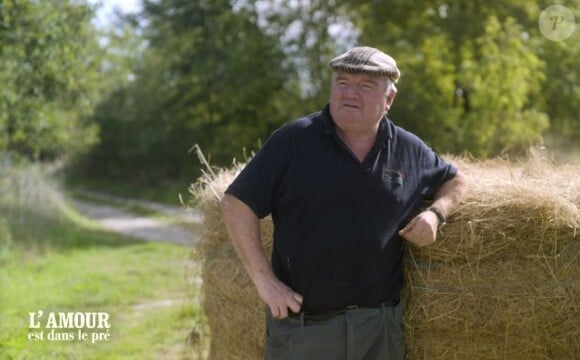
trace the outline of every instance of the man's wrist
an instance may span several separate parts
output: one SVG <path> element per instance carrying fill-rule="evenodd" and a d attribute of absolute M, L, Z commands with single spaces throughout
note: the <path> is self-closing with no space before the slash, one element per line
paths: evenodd
<path fill-rule="evenodd" d="M 254 283 L 257 287 L 262 286 L 267 286 L 271 283 L 273 279 L 276 279 L 276 277 L 271 269 L 271 268 L 266 267 L 268 268 L 263 268 L 250 273 L 250 277 Z"/>
<path fill-rule="evenodd" d="M 439 228 L 444 225 L 446 224 L 446 219 L 442 212 L 436 207 L 432 206 L 427 209 L 427 211 L 433 212 L 436 216 L 439 222 L 438 227 Z"/>

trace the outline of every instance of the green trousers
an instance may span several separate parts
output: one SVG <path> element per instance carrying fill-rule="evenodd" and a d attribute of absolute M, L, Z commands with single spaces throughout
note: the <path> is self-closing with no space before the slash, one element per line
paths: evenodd
<path fill-rule="evenodd" d="M 401 300 L 397 306 L 383 306 L 378 308 L 349 310 L 344 313 L 323 321 L 309 321 L 301 314 L 295 317 L 279 320 L 272 317 L 268 310 L 266 314 L 267 330 L 267 340 L 265 352 L 265 360 L 404 360 L 404 335 L 402 326 L 403 304 Z"/>

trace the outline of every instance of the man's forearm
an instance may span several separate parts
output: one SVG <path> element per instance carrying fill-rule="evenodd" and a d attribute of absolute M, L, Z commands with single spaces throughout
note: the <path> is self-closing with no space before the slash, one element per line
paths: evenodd
<path fill-rule="evenodd" d="M 226 194 L 222 200 L 222 209 L 225 223 L 231 240 L 241 260 L 243 265 L 253 282 L 257 285 L 262 279 L 274 276 L 263 247 L 260 232 L 259 219 L 247 205 L 232 195 Z"/>
<path fill-rule="evenodd" d="M 436 194 L 432 206 L 440 210 L 443 216 L 447 217 L 452 214 L 461 202 L 467 191 L 467 178 L 459 169 L 457 173 L 454 177 L 443 184 Z"/>

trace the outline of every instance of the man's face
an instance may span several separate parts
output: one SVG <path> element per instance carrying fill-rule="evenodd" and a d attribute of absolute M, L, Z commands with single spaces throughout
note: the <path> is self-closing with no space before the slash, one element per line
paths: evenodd
<path fill-rule="evenodd" d="M 387 96 L 386 92 L 387 84 L 387 78 L 355 73 L 336 72 L 334 76 L 332 86 L 330 98 L 330 111 L 336 125 L 341 131 L 353 134 L 371 132 L 376 130 L 379 122 L 383 115 L 390 107 L 394 99 L 395 91 Z"/>

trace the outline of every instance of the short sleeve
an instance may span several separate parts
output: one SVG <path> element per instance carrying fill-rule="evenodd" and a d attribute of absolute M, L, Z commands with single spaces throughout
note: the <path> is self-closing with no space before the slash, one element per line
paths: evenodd
<path fill-rule="evenodd" d="M 422 155 L 423 162 L 422 160 L 423 185 L 424 183 L 423 193 L 427 199 L 433 199 L 433 198 L 437 192 L 445 182 L 453 178 L 457 172 L 457 168 L 443 159 L 430 148 L 427 145 L 423 144 Z"/>
<path fill-rule="evenodd" d="M 248 163 L 229 186 L 225 193 L 236 197 L 250 207 L 260 219 L 271 213 L 279 196 L 289 163 L 289 135 L 286 126 L 275 131 L 268 139 L 263 146 Z"/>

